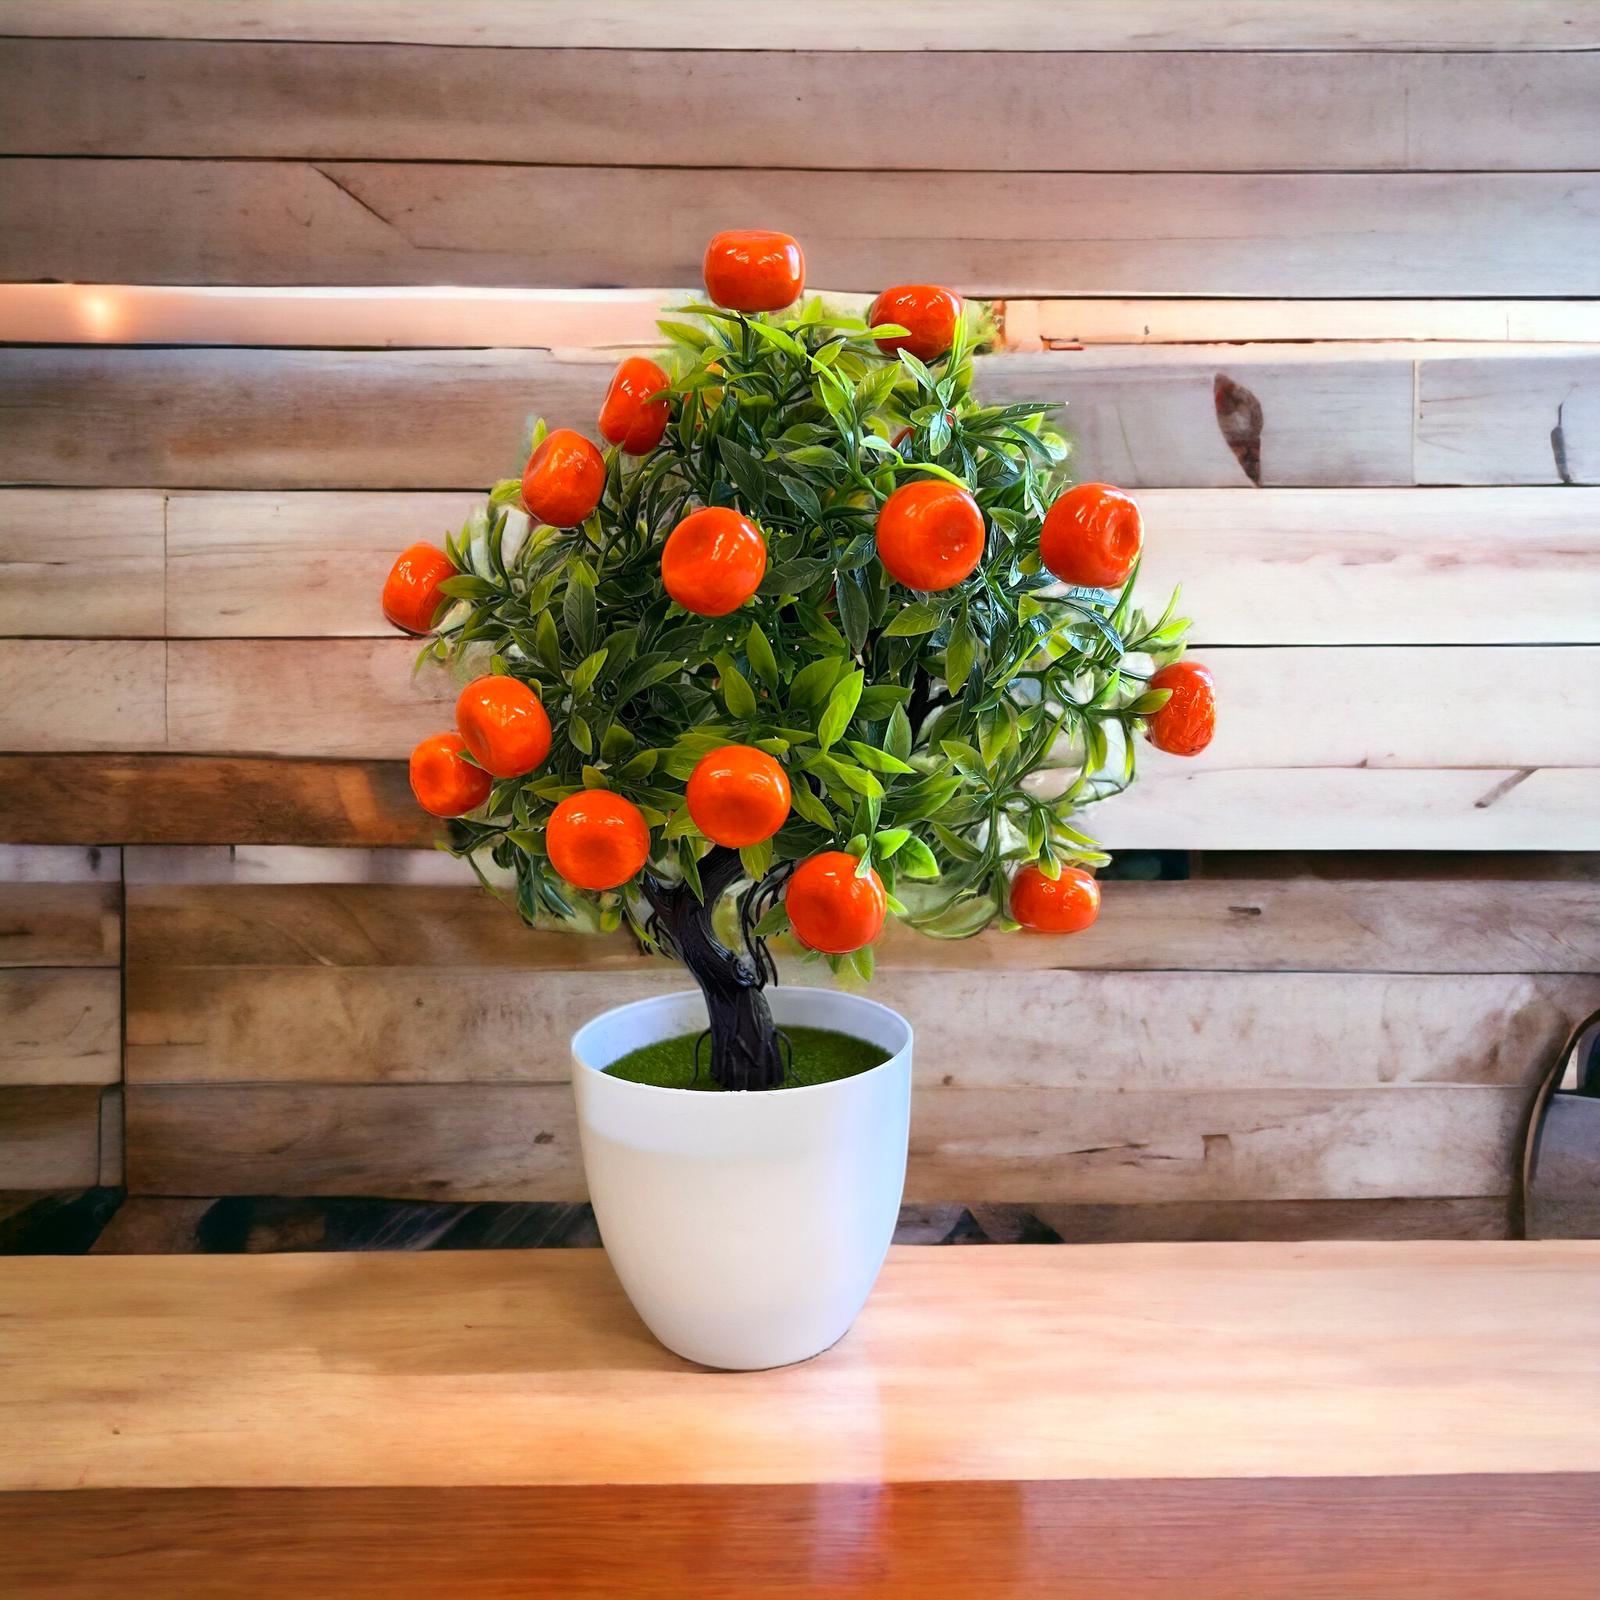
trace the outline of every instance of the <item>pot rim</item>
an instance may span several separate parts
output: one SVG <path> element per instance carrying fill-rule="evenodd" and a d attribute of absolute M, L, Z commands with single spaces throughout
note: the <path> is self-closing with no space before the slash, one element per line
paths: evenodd
<path fill-rule="evenodd" d="M 831 1082 L 770 1090 L 734 1090 L 712 1095 L 699 1091 L 642 1083 L 609 1075 L 605 1069 L 584 1058 L 579 1043 L 585 1033 L 603 1021 L 613 1020 L 633 1011 L 657 1007 L 689 997 L 701 999 L 699 990 L 675 990 L 663 995 L 650 996 L 604 1010 L 580 1026 L 571 1036 L 570 1051 L 575 1066 L 608 1083 L 615 1091 L 674 1097 L 702 1095 L 712 1104 L 726 1104 L 731 1097 L 753 1096 L 765 1102 L 777 1096 L 812 1096 L 843 1091 L 897 1067 L 907 1058 L 914 1042 L 913 1026 L 900 1012 L 882 1002 L 851 992 L 805 985 L 781 985 L 773 991 L 796 997 L 820 996 L 876 1011 L 893 1020 L 905 1032 L 901 1045 L 875 1067 Z"/>

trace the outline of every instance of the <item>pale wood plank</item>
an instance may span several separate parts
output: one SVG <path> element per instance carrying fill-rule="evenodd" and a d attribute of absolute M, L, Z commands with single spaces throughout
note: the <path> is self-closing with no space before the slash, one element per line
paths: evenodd
<path fill-rule="evenodd" d="M 0 1085 L 110 1084 L 121 1077 L 121 974 L 115 971 L 87 971 L 79 969 L 22 968 L 0 970 Z"/>
<path fill-rule="evenodd" d="M 1070 940 L 990 933 L 965 941 L 934 940 L 892 922 L 877 950 L 882 971 L 1163 970 L 1378 972 L 1594 972 L 1600 969 L 1600 884 L 1576 877 L 1479 876 L 1475 857 L 1459 880 L 1412 879 L 1373 860 L 1360 878 L 1221 876 L 1170 882 L 1106 882 L 1098 924 Z M 131 967 L 262 967 L 483 969 L 531 972 L 670 970 L 640 953 L 632 939 L 526 929 L 509 906 L 478 889 L 464 864 L 440 853 L 309 851 L 243 848 L 214 854 L 244 857 L 237 876 L 222 877 L 199 850 L 138 851 L 130 870 L 127 959 Z M 436 863 L 458 879 L 454 887 L 410 875 Z M 302 868 L 273 858 L 330 856 L 355 858 Z M 795 965 L 786 974 L 792 981 L 815 982 L 815 970 Z M 290 881 L 267 881 L 266 874 L 283 870 Z"/>
<path fill-rule="evenodd" d="M 1561 342 L 1600 341 L 1600 302 L 1593 300 L 1473 300 L 1406 301 L 1349 299 L 1340 301 L 1064 298 L 1043 300 L 1008 300 L 1001 306 L 1006 344 L 1021 350 L 1092 344 L 1171 344 L 1294 341 L 1344 341 L 1403 340 Z M 39 285 L 28 293 L 63 293 Z M 8 294 L 0 290 L 0 316 Z"/>
<path fill-rule="evenodd" d="M 516 465 L 521 420 L 533 406 L 558 425 L 590 430 L 615 358 L 607 354 L 479 351 L 118 350 L 41 348 L 0 351 L 0 477 L 49 484 L 117 482 L 266 490 L 478 488 Z M 1417 361 L 1424 384 L 1423 430 L 1431 436 L 1441 407 L 1454 409 L 1451 449 L 1481 460 L 1480 478 L 1559 483 L 1548 439 L 1557 405 L 1569 390 L 1567 460 L 1581 467 L 1587 443 L 1583 388 L 1591 358 L 1539 346 L 1514 346 L 1478 362 L 1450 359 L 1450 345 L 1349 345 L 1177 350 L 1163 346 L 987 357 L 979 363 L 978 391 L 991 399 L 1062 403 L 1081 472 L 1137 487 L 1251 487 L 1253 471 L 1267 487 L 1404 485 L 1413 482 L 1412 433 Z M 1544 416 L 1544 457 L 1496 443 L 1509 415 L 1526 431 Z M 1230 446 L 1219 417 L 1223 422 L 1247 443 L 1250 396 L 1261 408 L 1257 464 Z M 86 431 L 107 441 L 91 458 L 78 448 Z M 1425 474 L 1441 475 L 1429 454 L 1424 445 Z"/>
<path fill-rule="evenodd" d="M 99 1180 L 99 1088 L 90 1085 L 12 1086 L 0 1087 L 0 1188 L 28 1190 L 91 1186 Z"/>
<path fill-rule="evenodd" d="M 1368 1088 L 1034 1089 L 923 1087 L 914 1097 L 906 1202 L 985 1201 L 1114 1203 L 1506 1194 L 1512 1150 L 1526 1108 L 1524 1089 L 1493 1086 L 1394 1084 Z M 584 1194 L 570 1087 L 562 1084 L 133 1084 L 126 1089 L 129 1190 L 144 1194 L 340 1194 L 456 1200 L 573 1200 Z"/>
<path fill-rule="evenodd" d="M 1600 1400 L 1591 1354 L 1596 1334 L 1594 1242 L 1249 1245 L 895 1250 L 855 1331 L 827 1358 L 751 1379 L 692 1368 L 650 1342 L 598 1251 L 0 1260 L 8 1323 L 4 1373 L 15 1427 L 34 1447 L 5 1453 L 8 1489 L 224 1483 L 238 1485 L 893 1481 L 1507 1472 L 1596 1470 L 1600 1444 L 1585 1423 Z M 106 1373 L 116 1372 L 118 1433 L 107 1429 Z M 238 1425 L 217 1427 L 219 1390 Z M 952 1361 L 950 1351 L 980 1346 L 983 1360 Z M 1160 1405 L 1151 1406 L 1151 1372 L 1162 1373 Z"/>
<path fill-rule="evenodd" d="M 1289 850 L 1600 850 L 1600 827 L 1591 772 L 1581 768 L 1387 770 L 1339 768 L 1182 772 L 1171 757 L 1156 770 L 1153 754 L 1142 782 L 1111 804 L 1084 813 L 1091 833 L 1112 849 Z"/>
<path fill-rule="evenodd" d="M 166 645 L 161 642 L 0 639 L 0 748 L 15 751 L 78 751 L 161 748 L 166 741 L 165 690 Z"/>
<path fill-rule="evenodd" d="M 1595 642 L 1600 636 L 1600 497 L 1560 488 L 1412 491 L 1396 490 L 1146 491 L 1139 496 L 1148 529 L 1142 576 L 1152 597 L 1182 583 L 1198 644 L 1452 643 Z M 478 497 L 469 494 L 235 493 L 174 493 L 167 502 L 167 629 L 172 636 L 393 636 L 375 600 L 395 551 L 415 536 L 435 539 L 458 526 Z M 24 491 L 37 523 L 72 514 L 79 491 Z M 113 600 L 102 620 L 107 633 L 141 632 L 138 610 L 120 615 Z"/>
<path fill-rule="evenodd" d="M 0 340 L 41 344 L 74 343 L 277 346 L 331 348 L 609 348 L 659 345 L 657 320 L 685 298 L 682 291 L 424 287 L 412 289 L 308 288 L 281 295 L 221 287 L 199 290 L 161 285 L 0 284 Z M 868 305 L 867 297 L 829 294 L 829 303 Z"/>
<path fill-rule="evenodd" d="M 272 284 L 663 285 L 696 283 L 706 234 L 757 215 L 803 239 L 815 281 L 865 293 L 913 274 L 977 295 L 1192 293 L 1257 297 L 1587 295 L 1595 288 L 1588 258 L 1600 177 L 1592 174 L 1241 174 L 919 173 L 912 184 L 900 173 L 396 163 L 21 158 L 0 162 L 0 279 L 27 281 Z"/>
<path fill-rule="evenodd" d="M 74 883 L 29 883 L 0 881 L 0 967 L 114 967 L 119 964 L 121 928 L 120 889 L 116 884 Z"/>
<path fill-rule="evenodd" d="M 168 585 L 169 627 L 174 636 L 395 636 L 379 605 L 380 588 L 397 553 L 418 538 L 441 544 L 445 533 L 457 531 L 480 495 L 299 494 L 178 494 L 169 501 Z"/>
<path fill-rule="evenodd" d="M 1071 1096 L 1084 1089 L 1356 1088 L 1395 1083 L 1531 1084 L 1578 1019 L 1600 1005 L 1600 976 L 1467 976 L 1321 973 L 913 971 L 890 968 L 874 983 L 873 996 L 916 1020 L 920 1087 L 1031 1089 Z M 581 1024 L 614 1003 L 693 988 L 685 973 L 661 962 L 642 972 L 572 971 L 559 974 L 425 967 L 170 968 L 149 955 L 128 974 L 127 1077 L 131 1083 L 564 1084 L 569 1068 L 568 1039 Z M 813 985 L 827 980 L 812 967 L 789 977 Z"/>
<path fill-rule="evenodd" d="M 350 758 L 407 756 L 418 740 L 451 726 L 459 685 L 440 667 L 415 674 L 416 641 L 404 638 L 377 640 L 275 642 L 246 640 L 180 641 L 168 647 L 168 741 L 173 751 Z"/>
<path fill-rule="evenodd" d="M 1574 351 L 1552 361 L 1473 357 L 1425 360 L 1418 365 L 1417 480 L 1428 483 L 1557 482 L 1569 484 L 1600 482 L 1600 352 Z"/>
<path fill-rule="evenodd" d="M 110 491 L 63 494 L 28 490 L 0 490 L 0 636 L 159 637 L 164 633 L 163 568 L 163 498 L 158 494 Z"/>
<path fill-rule="evenodd" d="M 665 10 L 654 0 L 544 0 L 535 13 L 521 0 L 457 0 L 446 8 L 425 0 L 374 0 L 333 8 L 318 0 L 208 0 L 199 8 L 190 0 L 3 0 L 4 33 L 16 35 L 388 42 L 476 46 L 529 46 L 557 36 L 571 48 L 753 49 L 891 52 L 926 50 L 1038 51 L 1295 49 L 1302 50 L 1574 50 L 1600 47 L 1600 20 L 1589 0 L 1335 0 L 1230 0 L 1198 9 L 1188 0 L 1078 0 L 1068 9 L 1054 0 L 988 0 L 979 13 L 961 0 L 898 0 L 894 27 L 868 27 L 857 0 L 816 0 L 799 11 L 729 0 L 682 0 Z"/>
<path fill-rule="evenodd" d="M 1322 54 L 1227 52 L 857 54 L 803 50 L 677 52 L 668 64 L 653 50 L 522 49 L 472 52 L 401 46 L 11 38 L 0 46 L 0 147 L 12 155 L 466 161 L 574 165 L 876 170 L 1111 171 L 1579 171 L 1600 165 L 1600 59 L 1591 53 Z M 997 117 L 990 101 L 971 92 L 981 76 L 1027 114 Z M 98 87 L 91 104 L 77 91 L 86 81 Z"/>
<path fill-rule="evenodd" d="M 82 847 L 69 845 L 28 844 L 0 844 L 0 882 L 11 884 L 57 884 L 80 883 L 119 884 L 122 876 L 122 851 L 95 846 Z"/>

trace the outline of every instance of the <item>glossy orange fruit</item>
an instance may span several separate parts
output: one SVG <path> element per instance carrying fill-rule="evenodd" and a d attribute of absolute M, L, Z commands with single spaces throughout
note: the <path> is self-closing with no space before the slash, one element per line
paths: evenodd
<path fill-rule="evenodd" d="M 558 528 L 572 527 L 584 521 L 596 509 L 604 489 L 606 468 L 603 456 L 591 441 L 572 429 L 557 429 L 548 434 L 531 455 L 522 477 L 522 496 L 525 507 L 534 518 Z"/>
<path fill-rule="evenodd" d="M 505 675 L 487 675 L 470 682 L 459 695 L 455 712 L 457 728 L 474 760 L 494 777 L 507 778 L 525 775 L 543 762 L 551 746 L 551 728 L 547 714 L 534 690 L 519 680 Z"/>
<path fill-rule="evenodd" d="M 722 616 L 735 610 L 755 593 L 766 571 L 767 555 L 765 539 L 758 528 L 747 518 L 730 507 L 708 507 L 692 513 L 677 523 L 663 547 L 661 567 L 663 583 L 672 599 L 688 611 L 704 616 Z"/>
<path fill-rule="evenodd" d="M 790 813 L 791 787 L 782 766 L 766 752 L 747 745 L 729 744 L 707 753 L 696 763 L 686 786 L 686 801 L 691 818 L 704 837 L 729 848 L 741 848 L 762 842 L 778 832 Z"/>
<path fill-rule="evenodd" d="M 1040 535 L 1040 555 L 1046 567 L 1061 581 L 1078 587 L 1115 588 L 1126 582 L 1142 549 L 1142 516 L 1134 500 L 1118 488 L 1102 483 L 1084 483 L 1069 490 L 1055 500 L 1045 518 Z"/>
<path fill-rule="evenodd" d="M 1058 879 L 1050 880 L 1037 865 L 1027 864 L 1013 877 L 1010 893 L 1010 906 L 1012 918 L 1028 930 L 1049 933 L 1074 933 L 1089 927 L 1098 917 L 1100 906 L 1100 888 L 1095 878 L 1081 867 L 1063 865 Z"/>
<path fill-rule="evenodd" d="M 832 954 L 847 954 L 870 943 L 881 933 L 887 906 L 884 888 L 876 872 L 870 869 L 864 876 L 857 876 L 858 858 L 844 851 L 825 851 L 808 858 L 797 867 L 784 893 L 790 924 L 799 940 L 811 949 Z"/>
<path fill-rule="evenodd" d="M 947 590 L 963 582 L 979 564 L 984 551 L 985 533 L 983 514 L 969 491 L 939 479 L 926 479 L 902 485 L 887 498 L 877 516 L 877 555 L 890 576 L 909 588 L 926 592 Z"/>
<path fill-rule="evenodd" d="M 599 416 L 599 430 L 604 438 L 633 455 L 647 454 L 659 444 L 668 424 L 670 407 L 666 396 L 652 400 L 651 396 L 668 387 L 670 381 L 665 371 L 654 361 L 635 355 L 626 359 L 619 365 L 605 396 Z"/>
<path fill-rule="evenodd" d="M 716 234 L 706 248 L 703 266 L 704 280 L 710 300 L 724 308 L 749 313 L 781 310 L 792 304 L 803 291 L 805 274 L 804 256 L 796 239 L 785 233 L 760 230 L 731 230 Z"/>
<path fill-rule="evenodd" d="M 1164 667 L 1152 676 L 1146 686 L 1150 689 L 1170 689 L 1172 693 L 1166 703 L 1149 717 L 1146 731 L 1151 743 L 1161 750 L 1180 756 L 1196 756 L 1209 745 L 1214 735 L 1216 717 L 1215 684 L 1212 672 L 1201 663 L 1185 659 Z"/>
<path fill-rule="evenodd" d="M 563 879 L 578 888 L 599 891 L 615 888 L 632 878 L 646 863 L 650 848 L 650 832 L 641 811 L 626 798 L 606 790 L 584 790 L 557 803 L 546 826 L 545 843 L 551 863 Z"/>
<path fill-rule="evenodd" d="M 425 542 L 417 542 L 406 548 L 395 561 L 383 585 L 382 608 L 386 619 L 396 626 L 417 635 L 428 632 L 443 597 L 439 585 L 456 574 L 456 569 L 443 551 Z"/>
<path fill-rule="evenodd" d="M 950 350 L 963 310 L 963 301 L 953 292 L 938 285 L 908 284 L 894 286 L 881 292 L 872 304 L 867 317 L 868 325 L 899 324 L 909 331 L 904 335 L 891 335 L 876 341 L 881 350 L 891 354 L 903 348 L 924 362 L 931 362 Z"/>
<path fill-rule="evenodd" d="M 448 818 L 460 816 L 478 807 L 488 799 L 493 784 L 490 775 L 462 759 L 466 743 L 457 733 L 436 734 L 422 741 L 412 751 L 409 762 L 410 783 L 419 804 L 432 815 Z"/>

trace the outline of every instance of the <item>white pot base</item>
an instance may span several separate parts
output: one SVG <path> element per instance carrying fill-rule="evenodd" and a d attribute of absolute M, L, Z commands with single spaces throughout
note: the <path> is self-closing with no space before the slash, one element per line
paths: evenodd
<path fill-rule="evenodd" d="M 600 1232 L 622 1286 L 652 1333 L 671 1351 L 705 1366 L 746 1370 L 794 1364 L 823 1353 L 845 1335 L 870 1292 L 893 1234 L 903 1189 L 909 1125 L 912 1038 L 910 1026 L 892 1010 L 859 995 L 779 986 L 767 994 L 777 1024 L 835 1029 L 874 1042 L 891 1056 L 875 1069 L 833 1083 L 767 1092 L 716 1093 L 657 1088 L 611 1077 L 601 1069 L 640 1046 L 705 1028 L 706 1010 L 698 992 L 645 1000 L 604 1013 L 573 1036 L 573 1074 L 586 1175 Z"/>

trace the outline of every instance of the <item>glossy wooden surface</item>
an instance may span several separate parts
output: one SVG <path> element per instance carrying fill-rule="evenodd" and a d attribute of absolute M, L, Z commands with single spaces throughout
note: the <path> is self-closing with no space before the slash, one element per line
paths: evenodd
<path fill-rule="evenodd" d="M 319 1600 L 455 1600 L 554 1595 L 566 1600 L 1009 1600 L 1279 1600 L 1291 1593 L 1299 1600 L 1592 1600 L 1600 1552 L 1600 1480 L 1588 1475 L 1464 1476 L 1218 1480 L 468 1489 L 95 1491 L 0 1497 L 0 1589 L 59 1600 L 218 1600 L 245 1595 L 314 1596 Z"/>
<path fill-rule="evenodd" d="M 666 1353 L 637 1322 L 600 1252 L 44 1258 L 0 1260 L 0 1387 L 8 1436 L 28 1445 L 0 1454 L 0 1486 L 7 1489 L 779 1483 L 1599 1472 L 1600 1242 L 1523 1243 L 897 1248 L 857 1328 L 820 1360 L 767 1374 L 708 1373 Z"/>

